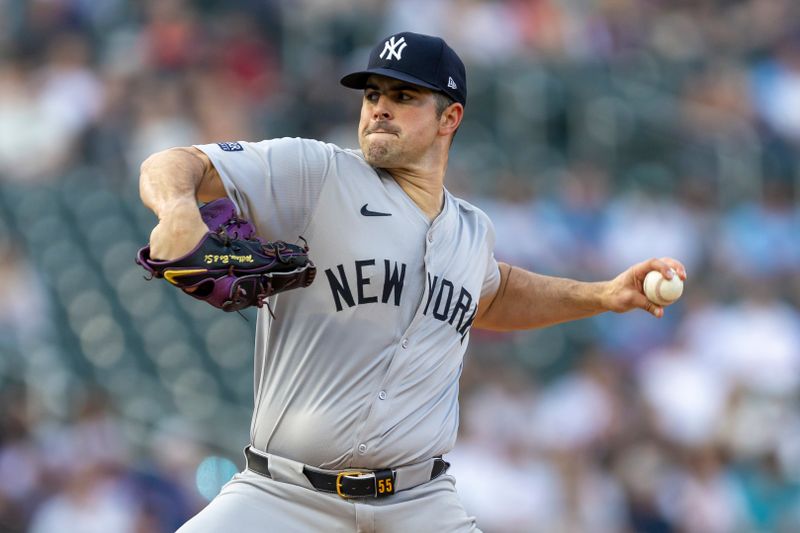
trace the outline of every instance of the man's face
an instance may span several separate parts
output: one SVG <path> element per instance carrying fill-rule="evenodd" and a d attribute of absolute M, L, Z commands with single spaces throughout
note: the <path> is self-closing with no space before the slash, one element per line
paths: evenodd
<path fill-rule="evenodd" d="M 431 147 L 439 132 L 439 118 L 436 112 L 435 99 L 432 91 L 409 83 L 377 75 L 368 78 L 364 92 L 359 127 L 359 143 L 366 160 L 373 166 L 390 169 L 408 166 L 419 162 Z"/>

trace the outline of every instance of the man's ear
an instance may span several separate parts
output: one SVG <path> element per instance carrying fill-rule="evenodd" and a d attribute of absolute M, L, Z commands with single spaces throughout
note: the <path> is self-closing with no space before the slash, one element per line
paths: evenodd
<path fill-rule="evenodd" d="M 447 135 L 454 134 L 460 125 L 463 118 L 464 108 L 461 103 L 456 102 L 447 107 L 442 113 L 440 118 L 439 133 L 441 135 Z"/>

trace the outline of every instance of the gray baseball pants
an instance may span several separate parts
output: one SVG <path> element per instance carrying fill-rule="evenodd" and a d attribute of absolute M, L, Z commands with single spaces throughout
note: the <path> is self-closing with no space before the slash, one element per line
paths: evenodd
<path fill-rule="evenodd" d="M 293 532 L 392 533 L 421 533 L 478 532 L 474 517 L 467 515 L 455 490 L 455 481 L 452 476 L 444 475 L 424 484 L 381 499 L 343 499 L 337 495 L 318 491 L 295 484 L 271 479 L 248 470 L 235 475 L 206 507 L 179 529 L 178 533 L 230 532 L 235 533 Z"/>

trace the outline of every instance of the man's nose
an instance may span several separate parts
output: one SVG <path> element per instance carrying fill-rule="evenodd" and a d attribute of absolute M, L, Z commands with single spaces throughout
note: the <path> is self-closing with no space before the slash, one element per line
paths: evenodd
<path fill-rule="evenodd" d="M 373 108 L 373 114 L 372 112 L 373 119 L 378 120 L 386 120 L 392 118 L 391 112 L 387 104 L 387 98 L 381 96 L 375 104 Z"/>

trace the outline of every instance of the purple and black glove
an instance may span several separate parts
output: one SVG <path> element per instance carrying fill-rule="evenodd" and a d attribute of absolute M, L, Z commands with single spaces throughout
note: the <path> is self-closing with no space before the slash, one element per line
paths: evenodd
<path fill-rule="evenodd" d="M 135 261 L 147 270 L 152 277 L 163 278 L 188 294 L 226 311 L 236 311 L 252 306 L 262 307 L 266 298 L 277 293 L 296 288 L 306 287 L 313 282 L 316 272 L 315 265 L 308 259 L 308 247 L 294 245 L 281 241 L 265 242 L 256 237 L 253 225 L 248 221 L 238 218 L 233 203 L 225 197 L 209 203 L 200 208 L 201 216 L 210 230 L 192 251 L 180 258 L 169 261 L 150 259 L 150 245 L 140 248 Z"/>

